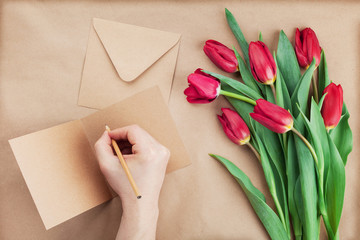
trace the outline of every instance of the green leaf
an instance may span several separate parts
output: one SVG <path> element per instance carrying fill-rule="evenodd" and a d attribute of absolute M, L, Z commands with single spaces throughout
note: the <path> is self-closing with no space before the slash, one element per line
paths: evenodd
<path fill-rule="evenodd" d="M 276 92 L 277 104 L 282 107 L 288 110 L 292 111 L 292 109 L 290 97 L 288 90 L 283 79 L 283 77 L 278 65 L 275 55 L 274 56 L 275 62 L 277 66 L 277 76 L 275 84 L 276 90 Z"/>
<path fill-rule="evenodd" d="M 347 158 L 353 147 L 353 139 L 352 132 L 351 130 L 348 122 L 350 115 L 346 107 L 345 103 L 344 102 L 342 112 L 342 116 L 338 124 L 334 129 L 330 131 L 330 135 L 339 152 L 344 164 L 345 166 L 347 162 Z"/>
<path fill-rule="evenodd" d="M 253 194 L 255 195 L 263 201 L 265 202 L 266 201 L 265 197 L 252 183 L 245 173 L 234 164 L 230 161 L 218 155 L 212 154 L 208 154 L 223 164 L 227 169 L 236 179 L 241 184 L 249 191 Z"/>
<path fill-rule="evenodd" d="M 325 184 L 326 177 L 329 165 L 329 148 L 327 138 L 327 131 L 325 127 L 323 119 L 321 115 L 320 110 L 313 97 L 311 103 L 310 118 L 310 122 L 302 111 L 301 114 L 304 120 L 305 126 L 306 126 L 311 137 L 310 143 L 314 147 L 318 160 L 318 170 L 321 175 L 325 178 L 321 180 L 321 184 Z"/>
<path fill-rule="evenodd" d="M 314 160 L 311 153 L 307 147 L 303 142 L 298 136 L 294 135 L 296 150 L 298 159 L 299 169 L 300 174 L 299 177 L 301 185 L 301 192 L 303 211 L 301 218 L 302 219 L 303 233 L 303 239 L 318 239 L 319 233 L 319 228 L 317 203 L 318 199 L 317 190 L 317 183 L 315 167 Z M 295 126 L 298 131 L 304 133 L 303 122 L 300 116 L 295 120 Z"/>
<path fill-rule="evenodd" d="M 279 68 L 283 76 L 285 84 L 286 84 L 289 94 L 292 95 L 299 81 L 301 76 L 300 69 L 293 47 L 291 43 L 284 32 L 281 30 L 279 35 L 279 39 L 277 51 L 277 61 L 279 65 Z"/>
<path fill-rule="evenodd" d="M 291 233 L 290 224 L 289 210 L 288 206 L 287 193 L 286 180 L 281 178 L 274 164 L 274 161 L 270 161 L 271 168 L 273 172 L 276 189 L 276 194 L 281 207 L 282 211 L 284 215 L 284 219 L 286 227 L 286 230 L 288 234 L 288 235 L 290 239 L 290 231 Z"/>
<path fill-rule="evenodd" d="M 228 77 L 224 76 L 220 74 L 214 73 L 211 72 L 206 70 L 201 70 L 204 72 L 218 79 L 219 79 L 222 84 L 225 83 L 227 84 L 239 92 L 254 100 L 256 100 L 263 97 L 261 95 L 249 87 L 242 83 L 238 81 Z"/>
<path fill-rule="evenodd" d="M 285 108 L 285 103 L 283 93 L 282 84 L 281 80 L 282 80 L 281 74 L 277 64 L 276 60 L 275 61 L 275 62 L 277 66 L 277 75 L 275 83 L 276 95 L 276 99 L 277 105 L 278 105 L 283 108 Z M 274 59 L 277 59 L 275 58 L 275 54 Z M 290 103 L 290 98 L 289 101 Z"/>
<path fill-rule="evenodd" d="M 325 190 L 325 199 L 327 212 L 330 223 L 332 229 L 334 234 L 337 232 L 341 216 L 343 206 L 345 189 L 345 170 L 343 162 L 339 153 L 337 149 L 330 136 L 328 134 L 328 138 L 330 153 L 330 164 L 328 173 L 327 178 L 327 182 Z"/>
<path fill-rule="evenodd" d="M 291 98 L 293 113 L 294 116 L 297 117 L 299 113 L 299 111 L 296 105 L 298 104 L 299 105 L 302 112 L 306 113 L 307 111 L 307 107 L 309 92 L 312 76 L 315 69 L 315 57 L 308 69 L 304 73 L 295 89 Z"/>
<path fill-rule="evenodd" d="M 263 37 L 261 32 L 259 32 L 259 38 L 258 36 L 259 41 L 262 41 L 263 43 Z"/>
<path fill-rule="evenodd" d="M 229 26 L 235 37 L 240 46 L 243 53 L 244 58 L 248 66 L 250 66 L 249 61 L 249 56 L 248 51 L 249 45 L 244 36 L 236 20 L 233 15 L 229 10 L 225 8 L 225 12 L 227 21 Z"/>
<path fill-rule="evenodd" d="M 327 64 L 324 51 L 322 49 L 321 55 L 321 59 L 320 63 L 318 67 L 318 90 L 319 96 L 321 96 L 326 86 L 330 84 L 330 81 L 328 73 Z"/>
<path fill-rule="evenodd" d="M 258 150 L 261 157 L 261 162 L 263 169 L 264 174 L 269 188 L 270 193 L 272 196 L 279 216 L 290 238 L 290 226 L 288 212 L 287 199 L 286 194 L 286 190 L 283 179 L 280 175 L 275 164 L 278 159 L 271 159 L 274 161 L 270 161 L 271 158 L 265 146 L 268 143 L 262 141 L 262 137 L 266 135 L 263 134 L 258 136 L 258 132 L 264 133 L 258 130 L 261 129 L 266 129 L 262 125 L 258 123 L 251 119 L 250 123 L 256 129 L 253 135 L 253 139 L 254 138 L 258 144 Z M 277 145 L 280 146 L 280 143 Z"/>
<path fill-rule="evenodd" d="M 255 124 L 255 128 L 258 135 L 264 144 L 265 149 L 266 149 L 269 154 L 271 159 L 277 170 L 280 176 L 282 181 L 285 182 L 286 177 L 285 176 L 285 160 L 283 155 L 283 151 L 279 151 L 279 146 L 280 148 L 281 144 L 278 137 L 278 134 L 273 132 L 260 124 L 256 122 Z"/>
<path fill-rule="evenodd" d="M 259 152 L 262 157 L 262 161 L 269 161 L 271 169 L 267 171 L 265 167 L 263 172 L 272 170 L 275 185 L 276 193 L 278 199 L 282 209 L 284 216 L 285 225 L 289 228 L 288 232 L 290 232 L 290 225 L 287 200 L 286 180 L 285 167 L 285 161 L 283 151 L 279 151 L 279 148 L 281 148 L 281 144 L 278 135 L 260 124 L 256 122 L 254 123 L 256 133 L 253 135 L 257 142 L 259 147 Z M 266 151 L 262 150 L 263 147 Z M 264 156 L 267 158 L 264 160 Z"/>
<path fill-rule="evenodd" d="M 236 49 L 234 48 L 233 48 L 237 59 L 239 64 L 239 70 L 242 78 L 245 84 L 251 88 L 258 93 L 261 94 L 261 93 L 256 82 L 256 81 L 250 71 Z"/>
<path fill-rule="evenodd" d="M 300 218 L 299 214 L 303 214 L 303 210 L 301 199 L 302 199 L 301 194 L 300 182 L 299 177 L 299 172 L 298 161 L 296 152 L 294 138 L 290 133 L 288 137 L 287 148 L 286 166 L 287 184 L 287 190 L 289 207 L 289 211 L 291 215 L 292 223 L 295 236 L 302 236 L 302 227 Z M 298 194 L 296 191 L 296 182 L 299 181 L 299 185 Z"/>
<path fill-rule="evenodd" d="M 235 165 L 228 160 L 220 156 L 209 154 L 214 158 L 223 164 L 227 169 L 235 178 L 247 196 L 256 213 L 263 224 L 269 235 L 273 240 L 287 240 L 289 239 L 285 230 L 279 218 L 271 208 L 266 204 L 264 195 L 253 185 L 248 177 Z"/>
<path fill-rule="evenodd" d="M 300 177 L 299 177 L 296 179 L 294 193 L 294 198 L 296 207 L 298 214 L 299 217 L 301 222 L 299 224 L 302 226 L 301 223 L 302 222 L 305 222 L 304 207 L 302 200 L 303 200 L 302 193 L 302 191 Z M 301 235 L 302 233 L 302 228 L 301 230 Z"/>

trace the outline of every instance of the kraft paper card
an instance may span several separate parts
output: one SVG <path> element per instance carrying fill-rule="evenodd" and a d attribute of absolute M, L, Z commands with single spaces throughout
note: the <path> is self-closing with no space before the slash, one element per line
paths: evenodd
<path fill-rule="evenodd" d="M 107 106 L 152 86 L 158 85 L 166 101 L 169 100 L 172 83 L 179 47 L 180 34 L 161 31 L 117 22 L 94 18 L 92 22 L 90 30 L 86 55 L 83 70 L 78 102 L 79 105 L 97 109 L 101 109 Z"/>
<path fill-rule="evenodd" d="M 109 125 L 112 129 L 132 124 L 138 124 L 146 130 L 161 143 L 171 150 L 171 158 L 168 165 L 167 172 L 173 171 L 189 164 L 189 158 L 158 87 L 153 87 L 87 117 L 13 139 L 9 141 L 20 168 L 46 229 L 51 228 L 112 198 L 112 193 L 99 169 L 93 149 L 94 144 L 104 131 L 104 125 Z"/>

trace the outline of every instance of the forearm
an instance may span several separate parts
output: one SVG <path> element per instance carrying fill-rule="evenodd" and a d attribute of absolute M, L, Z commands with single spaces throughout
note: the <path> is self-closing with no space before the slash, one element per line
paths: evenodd
<path fill-rule="evenodd" d="M 120 225 L 116 240 L 154 240 L 156 236 L 156 231 L 157 223 L 159 212 L 157 204 L 153 206 L 145 206 L 140 203 L 132 206 L 123 206 L 124 211 L 122 216 Z"/>

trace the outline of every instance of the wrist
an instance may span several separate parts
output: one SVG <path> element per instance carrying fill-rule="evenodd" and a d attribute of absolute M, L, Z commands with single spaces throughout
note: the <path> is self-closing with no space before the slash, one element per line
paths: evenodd
<path fill-rule="evenodd" d="M 149 204 L 145 202 L 139 200 L 131 203 L 124 203 L 122 217 L 117 239 L 147 240 L 151 240 L 155 239 L 156 235 L 156 230 L 159 213 L 158 204 Z"/>
<path fill-rule="evenodd" d="M 123 216 L 142 219 L 150 219 L 152 220 L 157 219 L 159 214 L 158 199 L 151 199 L 143 197 L 144 198 L 139 199 L 135 199 L 135 196 L 134 199 L 122 201 Z"/>

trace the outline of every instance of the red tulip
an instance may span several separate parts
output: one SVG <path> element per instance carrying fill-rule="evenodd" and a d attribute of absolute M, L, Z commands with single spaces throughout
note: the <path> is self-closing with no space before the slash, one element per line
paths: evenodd
<path fill-rule="evenodd" d="M 319 42 L 315 33 L 311 28 L 306 28 L 300 32 L 298 28 L 297 28 L 296 32 L 295 41 L 295 49 L 298 62 L 301 67 L 307 68 L 311 63 L 313 59 L 314 56 L 316 61 L 316 66 L 318 66 L 320 62 L 321 56 L 321 49 L 319 45 Z"/>
<path fill-rule="evenodd" d="M 196 71 L 188 76 L 188 80 L 189 86 L 187 89 L 185 89 L 184 93 L 187 97 L 187 101 L 190 103 L 207 103 L 211 102 L 216 99 L 219 95 L 220 91 L 220 82 L 215 78 L 205 73 L 201 72 L 201 69 L 197 69 Z"/>
<path fill-rule="evenodd" d="M 333 84 L 335 83 L 331 83 L 324 89 L 323 94 L 327 93 L 327 94 L 324 99 L 321 111 L 322 117 L 323 117 L 325 126 L 328 130 L 333 128 L 337 126 L 341 117 L 343 104 L 343 90 L 340 84 L 339 85 Z"/>
<path fill-rule="evenodd" d="M 249 114 L 252 118 L 264 126 L 274 132 L 279 133 L 285 133 L 293 128 L 293 119 L 291 115 L 288 111 L 281 107 L 263 99 L 258 99 L 254 108 L 254 112 Z"/>
<path fill-rule="evenodd" d="M 236 57 L 234 51 L 219 42 L 218 42 L 214 40 L 207 40 L 205 44 L 203 48 L 203 49 L 205 53 L 215 65 L 221 69 L 226 72 L 232 73 L 237 71 L 238 62 Z"/>
<path fill-rule="evenodd" d="M 251 42 L 249 46 L 249 58 L 252 74 L 257 81 L 264 84 L 269 85 L 271 84 L 275 81 L 276 77 L 276 65 L 273 57 L 270 52 L 268 48 L 263 42 L 259 41 L 255 42 Z"/>
<path fill-rule="evenodd" d="M 239 115 L 238 113 L 228 108 L 222 108 L 223 113 L 222 116 L 218 115 L 218 119 L 219 119 L 222 125 L 224 131 L 230 140 L 236 144 L 243 145 L 249 142 L 250 138 L 250 132 L 246 124 L 243 120 Z"/>

